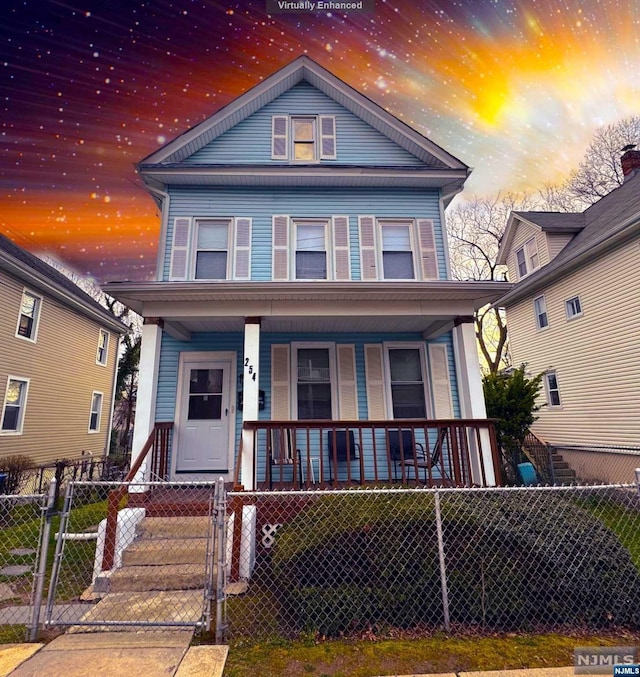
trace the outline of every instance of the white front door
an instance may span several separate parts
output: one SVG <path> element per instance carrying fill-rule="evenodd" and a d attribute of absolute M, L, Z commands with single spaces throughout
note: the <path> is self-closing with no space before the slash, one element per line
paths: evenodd
<path fill-rule="evenodd" d="M 183 365 L 180 392 L 177 438 L 177 454 L 175 472 L 193 474 L 214 473 L 223 475 L 229 473 L 230 443 L 230 421 L 235 420 L 231 406 L 230 396 L 231 361 L 220 360 L 210 361 L 185 361 Z"/>

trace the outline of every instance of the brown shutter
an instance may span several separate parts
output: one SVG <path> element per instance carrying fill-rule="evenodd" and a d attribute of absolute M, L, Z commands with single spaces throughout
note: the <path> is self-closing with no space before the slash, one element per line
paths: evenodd
<path fill-rule="evenodd" d="M 337 159 L 336 138 L 336 121 L 335 116 L 329 116 L 323 115 L 319 117 L 320 127 L 320 157 L 322 160 L 333 159 Z"/>
<path fill-rule="evenodd" d="M 359 216 L 359 223 L 360 249 L 361 276 L 361 280 L 378 280 L 377 265 L 375 229 L 375 220 L 373 216 Z"/>
<path fill-rule="evenodd" d="M 272 218 L 272 249 L 273 253 L 272 260 L 272 280 L 284 281 L 289 279 L 289 217 L 285 215 L 274 215 Z"/>
<path fill-rule="evenodd" d="M 427 280 L 433 280 L 438 279 L 438 265 L 436 251 L 433 220 L 421 219 L 417 221 L 419 235 L 420 255 L 422 274 L 422 279 Z"/>
<path fill-rule="evenodd" d="M 429 356 L 432 389 L 434 402 L 433 402 L 435 419 L 449 419 L 453 418 L 453 407 L 449 371 L 448 350 L 446 345 L 442 344 L 429 344 L 428 348 Z"/>
<path fill-rule="evenodd" d="M 169 278 L 172 281 L 186 280 L 188 272 L 189 245 L 191 224 L 191 217 L 176 217 L 174 221 L 171 256 Z"/>
<path fill-rule="evenodd" d="M 358 407 L 357 384 L 355 353 L 355 349 L 354 345 L 337 345 L 338 390 L 339 416 L 340 420 L 359 420 Z"/>
<path fill-rule="evenodd" d="M 364 346 L 365 354 L 365 369 L 368 416 L 368 420 L 383 420 L 387 419 L 385 402 L 385 390 L 382 346 L 379 344 L 369 344 Z"/>
<path fill-rule="evenodd" d="M 288 138 L 289 120 L 287 116 L 272 116 L 272 150 L 271 157 L 275 160 L 288 160 Z"/>
<path fill-rule="evenodd" d="M 234 279 L 241 280 L 250 280 L 250 274 L 251 238 L 252 222 L 252 218 L 235 218 L 235 238 L 234 261 Z"/>
<path fill-rule="evenodd" d="M 335 216 L 332 218 L 333 226 L 333 246 L 334 268 L 334 280 L 351 280 L 350 261 L 349 234 L 349 218 L 346 216 Z"/>
<path fill-rule="evenodd" d="M 290 346 L 287 344 L 274 344 L 271 348 L 271 420 L 290 420 L 291 416 L 290 395 L 291 390 L 290 371 Z"/>

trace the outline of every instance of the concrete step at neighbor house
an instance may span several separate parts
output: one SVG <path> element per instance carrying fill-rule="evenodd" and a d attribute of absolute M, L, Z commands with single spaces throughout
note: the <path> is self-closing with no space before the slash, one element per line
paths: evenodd
<path fill-rule="evenodd" d="M 171 564 L 136 566 L 125 566 L 112 572 L 108 579 L 106 592 L 135 592 L 158 591 L 174 591 L 200 589 L 204 588 L 206 575 L 204 559 L 198 564 Z"/>
<path fill-rule="evenodd" d="M 150 539 L 162 538 L 167 539 L 195 539 L 206 538 L 211 524 L 211 517 L 205 516 L 192 517 L 178 516 L 173 517 L 146 517 L 137 525 L 136 530 L 137 535 L 141 538 Z"/>
<path fill-rule="evenodd" d="M 140 537 L 123 552 L 123 566 L 168 564 L 201 564 L 205 562 L 207 550 L 207 538 L 189 538 L 183 539 L 171 538 L 150 538 Z"/>

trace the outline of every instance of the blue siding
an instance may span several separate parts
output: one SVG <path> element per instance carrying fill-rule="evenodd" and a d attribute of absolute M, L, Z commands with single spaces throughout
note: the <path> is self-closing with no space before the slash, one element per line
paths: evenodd
<path fill-rule="evenodd" d="M 253 218 L 251 279 L 258 281 L 271 280 L 272 254 L 272 214 L 285 214 L 298 217 L 329 217 L 333 215 L 347 215 L 350 219 L 352 279 L 360 280 L 358 215 L 395 218 L 431 218 L 434 223 L 440 279 L 446 279 L 445 257 L 439 206 L 439 192 L 435 190 L 428 191 L 417 189 L 382 189 L 294 188 L 287 189 L 269 188 L 247 188 L 185 187 L 174 187 L 170 189 L 171 197 L 163 280 L 167 280 L 170 262 L 174 218 L 180 216 L 210 217 L 214 216 L 249 217 Z"/>
<path fill-rule="evenodd" d="M 418 166 L 424 164 L 418 158 L 402 148 L 326 95 L 307 83 L 300 83 L 186 159 L 187 164 L 282 164 L 271 159 L 271 146 L 272 116 L 285 114 L 336 115 L 337 160 L 322 162 L 328 164 L 332 163 L 363 165 L 407 165 Z"/>
<path fill-rule="evenodd" d="M 405 341 L 418 342 L 422 340 L 420 333 L 387 333 L 365 334 L 359 333 L 329 334 L 296 334 L 262 333 L 260 347 L 259 386 L 266 393 L 266 407 L 260 414 L 260 420 L 271 420 L 271 345 L 276 344 L 288 344 L 294 341 L 319 341 L 355 345 L 359 418 L 364 421 L 368 418 L 365 375 L 364 344 Z M 178 341 L 163 333 L 159 371 L 156 410 L 156 421 L 174 421 L 177 392 L 177 381 L 179 357 L 180 352 L 205 351 L 236 351 L 238 370 L 236 378 L 241 377 L 244 335 L 239 332 L 194 334 L 190 342 Z M 451 389 L 455 416 L 460 417 L 459 399 L 452 338 L 450 333 L 437 339 L 436 343 L 443 343 L 448 346 Z M 373 461 L 370 442 L 362 452 L 369 463 L 365 467 L 366 476 L 373 477 Z M 242 423 L 241 411 L 236 413 L 235 452 L 238 448 Z M 258 469 L 259 482 L 265 478 L 265 455 L 260 455 Z M 377 449 L 377 457 L 381 468 L 386 461 L 385 447 L 380 444 Z"/>

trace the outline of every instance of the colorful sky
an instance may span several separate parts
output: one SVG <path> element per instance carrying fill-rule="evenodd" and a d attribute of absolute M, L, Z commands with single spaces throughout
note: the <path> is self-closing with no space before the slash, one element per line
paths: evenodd
<path fill-rule="evenodd" d="M 215 0 L 2 0 L 0 10 L 0 231 L 32 251 L 45 251 L 99 281 L 149 278 L 154 272 L 159 219 L 154 203 L 141 187 L 133 165 L 165 142 L 204 119 L 258 81 L 304 52 L 474 168 L 467 193 L 486 194 L 501 190 L 533 189 L 545 182 L 560 180 L 578 163 L 596 127 L 640 112 L 640 3 L 629 0 L 376 0 L 374 13 L 310 13 L 266 14 L 266 0 L 223 2 Z"/>

